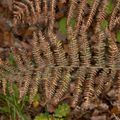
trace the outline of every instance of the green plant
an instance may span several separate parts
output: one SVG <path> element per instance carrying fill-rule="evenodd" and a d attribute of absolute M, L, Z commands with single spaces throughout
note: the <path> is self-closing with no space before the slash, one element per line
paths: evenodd
<path fill-rule="evenodd" d="M 120 42 L 120 31 L 118 31 L 117 34 L 117 41 Z"/>
<path fill-rule="evenodd" d="M 7 88 L 6 95 L 2 94 L 0 94 L 0 102 L 2 106 L 0 108 L 0 113 L 4 114 L 8 117 L 9 117 L 10 120 L 18 120 L 16 119 L 21 120 L 27 120 L 27 118 L 23 110 L 25 106 L 25 104 L 27 100 L 27 96 L 25 96 L 21 102 L 19 99 L 19 92 L 15 84 L 12 85 L 12 93 L 9 92 L 11 88 L 9 87 L 9 83 L 7 83 Z"/>
<path fill-rule="evenodd" d="M 59 105 L 57 109 L 55 110 L 54 117 L 59 118 L 65 118 L 70 112 L 70 106 L 68 104 L 64 103 L 60 105 Z"/>
<path fill-rule="evenodd" d="M 104 30 L 105 30 L 105 29 L 108 25 L 108 21 L 107 20 L 103 20 L 101 23 L 101 29 Z"/>
<path fill-rule="evenodd" d="M 34 120 L 52 120 L 49 114 L 47 113 L 41 113 L 40 115 L 36 116 Z"/>
<path fill-rule="evenodd" d="M 87 2 L 91 7 L 93 3 L 93 0 L 87 0 Z"/>
<path fill-rule="evenodd" d="M 53 120 L 66 120 L 67 115 L 70 113 L 70 106 L 68 104 L 64 103 L 60 105 L 59 105 L 57 109 L 56 108 L 54 115 L 53 113 L 53 117 L 48 113 L 41 113 L 40 115 L 36 116 L 34 120 L 51 120 L 55 119 Z M 52 118 L 53 118 L 53 119 L 52 119 Z"/>
<path fill-rule="evenodd" d="M 59 31 L 63 34 L 67 34 L 67 17 L 63 17 L 63 18 L 59 20 L 58 25 L 59 23 Z M 70 25 L 73 29 L 75 25 L 75 19 L 73 17 L 70 21 Z"/>
<path fill-rule="evenodd" d="M 112 13 L 113 9 L 113 0 L 109 0 L 108 4 L 105 10 L 108 15 Z"/>

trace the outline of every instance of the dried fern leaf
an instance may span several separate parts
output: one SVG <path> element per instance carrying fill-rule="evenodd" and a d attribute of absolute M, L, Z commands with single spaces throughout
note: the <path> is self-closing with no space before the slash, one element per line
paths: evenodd
<path fill-rule="evenodd" d="M 116 15 L 118 12 L 119 10 L 120 12 L 120 1 L 118 1 L 113 11 L 110 19 L 109 28 L 111 30 L 113 30 L 114 26 L 114 22 L 116 17 Z"/>
<path fill-rule="evenodd" d="M 95 87 L 95 92 L 96 96 L 98 96 L 99 98 L 99 96 L 102 92 L 103 91 L 105 82 L 108 75 L 109 74 L 107 74 L 109 70 L 107 69 L 103 69 L 102 73 L 100 73 L 100 74 L 97 80 L 98 80 L 98 84 L 96 88 Z"/>
<path fill-rule="evenodd" d="M 103 0 L 101 6 L 99 7 L 99 11 L 96 19 L 97 21 L 96 25 L 95 30 L 96 33 L 101 31 L 100 27 L 101 21 L 105 20 L 107 13 L 105 11 L 108 4 L 108 0 Z"/>
<path fill-rule="evenodd" d="M 76 107 L 79 100 L 79 97 L 83 90 L 82 86 L 83 88 L 83 84 L 85 79 L 86 72 L 86 68 L 80 67 L 77 72 L 76 74 L 77 74 L 76 80 L 74 81 L 76 81 L 75 88 L 75 89 L 72 100 L 71 99 L 72 103 L 71 101 L 71 107 L 74 108 Z"/>
<path fill-rule="evenodd" d="M 58 66 L 64 66 L 68 65 L 67 59 L 66 58 L 64 49 L 63 49 L 61 41 L 57 39 L 56 35 L 50 31 L 49 34 L 51 44 L 54 46 L 54 51 L 56 63 Z"/>
<path fill-rule="evenodd" d="M 86 30 L 84 31 L 88 30 L 88 29 L 90 26 L 93 20 L 93 18 L 95 14 L 100 3 L 100 0 L 94 0 L 94 2 L 91 9 L 90 14 L 89 14 L 87 22 L 84 29 Z"/>
<path fill-rule="evenodd" d="M 106 37 L 104 32 L 102 31 L 100 32 L 99 32 L 98 36 L 98 40 L 94 46 L 95 49 L 94 50 L 95 54 L 93 58 L 94 58 L 95 62 L 95 65 L 99 67 L 104 67 L 105 65 L 105 43 Z"/>
<path fill-rule="evenodd" d="M 71 18 L 73 17 L 74 10 L 76 6 L 77 2 L 77 0 L 71 0 L 70 2 L 70 6 L 67 19 L 67 27 L 71 26 L 70 25 Z"/>
<path fill-rule="evenodd" d="M 42 50 L 44 55 L 47 59 L 47 64 L 50 66 L 54 66 L 54 61 L 53 54 L 50 47 L 50 44 L 46 41 L 44 36 L 43 36 L 41 31 L 39 31 L 38 35 L 39 33 L 39 38 L 41 50 Z"/>
<path fill-rule="evenodd" d="M 66 92 L 68 90 L 69 84 L 71 80 L 70 76 L 71 77 L 70 71 L 71 73 L 71 68 L 67 68 L 66 70 L 66 67 L 63 74 L 63 78 L 61 79 L 61 83 L 54 96 L 52 100 L 51 100 L 53 105 L 57 105 L 58 104 L 60 100 Z"/>
<path fill-rule="evenodd" d="M 24 72 L 26 69 L 24 65 L 23 66 L 23 61 L 20 54 L 20 51 L 15 48 L 12 48 L 12 52 L 14 56 L 14 58 L 19 70 L 22 72 Z"/>
<path fill-rule="evenodd" d="M 42 79 L 44 84 L 45 96 L 45 101 L 46 101 L 50 100 L 49 96 L 50 92 L 50 81 L 51 83 L 50 79 L 51 81 L 52 72 L 53 68 L 51 67 L 46 67 L 43 74 Z"/>
<path fill-rule="evenodd" d="M 69 30 L 69 34 L 68 38 L 69 42 L 69 50 L 70 50 L 69 54 L 70 52 L 69 56 L 70 54 L 71 64 L 70 65 L 75 67 L 79 66 L 79 57 L 78 50 L 79 52 L 78 48 L 78 45 L 76 37 L 74 36 L 74 32 L 73 34 L 71 27 Z"/>
<path fill-rule="evenodd" d="M 114 37 L 113 39 L 112 33 L 108 30 L 106 30 L 108 37 L 108 66 L 112 68 L 116 67 L 117 62 L 116 59 L 118 56 L 119 55 L 119 51 L 116 43 Z"/>
<path fill-rule="evenodd" d="M 46 66 L 45 65 L 45 63 L 42 57 L 41 58 L 41 53 L 40 44 L 38 40 L 40 39 L 38 38 L 37 34 L 38 36 L 37 32 L 34 32 L 33 34 L 33 38 L 32 42 L 33 48 L 32 52 L 36 63 L 39 68 L 42 67 Z"/>
<path fill-rule="evenodd" d="M 77 21 L 75 27 L 75 32 L 74 33 L 76 37 L 79 32 L 80 26 L 83 19 L 84 11 L 85 5 L 86 7 L 87 0 L 82 0 L 80 4 L 79 3 L 78 14 Z"/>
<path fill-rule="evenodd" d="M 50 19 L 50 24 L 49 25 L 51 26 L 48 28 L 52 31 L 53 31 L 55 20 L 55 12 L 56 4 L 56 0 L 51 0 L 51 4 L 49 5 L 51 5 L 50 16 L 51 14 Z"/>
<path fill-rule="evenodd" d="M 44 10 L 45 22 L 47 25 L 48 19 L 48 1 L 46 0 L 43 1 L 44 5 Z"/>
<path fill-rule="evenodd" d="M 55 93 L 56 88 L 58 85 L 58 80 L 60 80 L 62 73 L 62 68 L 60 67 L 54 67 L 53 71 L 53 75 L 50 81 L 50 85 L 49 94 L 49 98 L 51 99 Z"/>
<path fill-rule="evenodd" d="M 30 88 L 30 93 L 29 91 L 30 94 L 29 99 L 30 103 L 32 103 L 34 99 L 34 98 L 36 95 L 38 91 L 39 85 L 40 82 L 42 78 L 41 77 L 41 71 L 37 70 L 34 78 L 34 82 Z"/>
<path fill-rule="evenodd" d="M 90 68 L 89 71 L 88 75 L 85 81 L 84 95 L 84 101 L 82 105 L 83 109 L 88 109 L 91 101 L 92 95 L 93 97 L 94 89 L 94 78 L 97 72 L 97 69 L 95 68 Z"/>
<path fill-rule="evenodd" d="M 21 55 L 24 62 L 24 64 L 26 67 L 26 69 L 24 79 L 24 88 L 21 89 L 20 87 L 20 98 L 22 98 L 25 94 L 26 96 L 26 94 L 28 91 L 30 84 L 30 83 L 32 79 L 33 68 L 30 58 L 29 58 L 25 55 L 28 53 L 24 50 L 25 51 L 21 51 Z"/>
<path fill-rule="evenodd" d="M 83 31 L 82 30 L 81 37 L 79 37 L 80 42 L 81 42 L 79 50 L 80 52 L 81 65 L 84 66 L 89 66 L 90 65 L 90 61 L 91 55 L 90 49 L 88 41 L 88 37 L 87 39 L 88 35 L 87 37 L 87 32 Z"/>

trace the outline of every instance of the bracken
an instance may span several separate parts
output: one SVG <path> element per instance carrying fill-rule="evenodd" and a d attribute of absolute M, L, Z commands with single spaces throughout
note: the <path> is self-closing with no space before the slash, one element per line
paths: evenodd
<path fill-rule="evenodd" d="M 68 51 L 65 51 L 64 45 L 67 44 L 63 41 L 59 39 L 55 31 L 55 15 L 57 0 L 51 0 L 51 2 L 45 0 L 24 0 L 20 1 L 14 0 L 13 5 L 13 25 L 15 29 L 19 25 L 27 24 L 31 27 L 35 28 L 32 34 L 32 57 L 27 55 L 28 51 L 24 49 L 20 48 L 13 47 L 12 52 L 14 56 L 17 67 L 12 65 L 7 62 L 0 66 L 0 72 L 4 95 L 5 94 L 6 84 L 8 80 L 12 85 L 13 81 L 18 86 L 20 93 L 20 99 L 28 93 L 30 96 L 30 103 L 32 103 L 34 96 L 39 92 L 41 96 L 41 100 L 44 105 L 51 105 L 55 106 L 59 104 L 64 99 L 67 94 L 70 94 L 70 85 L 74 83 L 76 88 L 72 91 L 73 95 L 70 99 L 70 106 L 75 109 L 78 105 L 85 109 L 89 108 L 90 103 L 94 97 L 98 99 L 106 88 L 111 88 L 113 85 L 113 80 L 117 83 L 118 91 L 120 91 L 120 50 L 117 44 L 116 36 L 116 32 L 120 27 L 120 0 L 114 0 L 113 6 L 113 10 L 111 14 L 107 14 L 106 9 L 109 3 L 109 0 L 94 0 L 91 7 L 87 2 L 87 0 L 83 0 L 80 2 L 76 0 L 70 0 L 69 9 L 67 20 L 67 41 Z M 70 22 L 72 18 L 76 19 L 75 28 L 71 27 Z M 108 25 L 104 27 L 100 24 L 107 19 Z M 41 24 L 44 24 L 44 28 L 42 28 Z"/>

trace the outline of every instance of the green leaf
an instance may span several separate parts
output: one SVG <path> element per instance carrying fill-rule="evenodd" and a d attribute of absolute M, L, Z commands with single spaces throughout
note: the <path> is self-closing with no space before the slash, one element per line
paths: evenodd
<path fill-rule="evenodd" d="M 93 3 L 93 0 L 87 0 L 87 2 L 91 7 Z"/>
<path fill-rule="evenodd" d="M 70 21 L 70 25 L 73 29 L 74 27 L 76 22 L 74 18 L 73 17 Z"/>
<path fill-rule="evenodd" d="M 63 18 L 59 20 L 58 25 L 59 23 L 59 31 L 63 34 L 67 34 L 67 19 L 68 18 L 64 17 Z M 76 22 L 74 18 L 73 17 L 70 21 L 70 25 L 73 29 L 75 25 L 75 21 Z"/>
<path fill-rule="evenodd" d="M 10 53 L 9 59 L 9 63 L 12 65 L 16 64 L 15 63 L 14 57 L 12 53 Z"/>
<path fill-rule="evenodd" d="M 103 20 L 101 23 L 101 29 L 104 30 L 105 30 L 105 29 L 108 25 L 108 21 L 107 20 Z"/>
<path fill-rule="evenodd" d="M 59 21 L 59 30 L 62 34 L 66 34 L 67 32 L 66 28 L 67 26 L 67 19 L 68 18 L 64 17 Z"/>
<path fill-rule="evenodd" d="M 105 11 L 108 15 L 112 13 L 113 9 L 113 0 L 109 0 L 108 4 L 105 10 Z"/>
<path fill-rule="evenodd" d="M 0 107 L 0 113 L 9 113 L 9 110 L 7 106 L 3 106 L 5 107 Z"/>
<path fill-rule="evenodd" d="M 53 120 L 49 117 L 51 116 L 47 113 L 41 113 L 40 115 L 36 116 L 34 120 Z"/>
<path fill-rule="evenodd" d="M 116 35 L 117 39 L 117 43 L 118 41 L 120 44 L 120 30 L 119 30 Z"/>
<path fill-rule="evenodd" d="M 54 116 L 58 118 L 66 117 L 69 113 L 70 112 L 70 108 L 68 104 L 64 103 L 60 105 L 59 105 L 57 109 L 56 108 Z"/>

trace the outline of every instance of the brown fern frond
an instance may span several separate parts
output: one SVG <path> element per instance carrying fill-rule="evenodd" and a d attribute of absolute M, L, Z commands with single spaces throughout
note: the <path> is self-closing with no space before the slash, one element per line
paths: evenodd
<path fill-rule="evenodd" d="M 82 0 L 80 4 L 79 3 L 78 14 L 77 21 L 75 27 L 75 32 L 74 33 L 76 37 L 79 32 L 80 26 L 83 19 L 84 11 L 85 5 L 86 7 L 87 0 Z"/>
<path fill-rule="evenodd" d="M 53 70 L 53 74 L 51 79 L 50 82 L 49 96 L 50 100 L 52 98 L 55 93 L 56 88 L 58 85 L 58 80 L 62 79 L 61 78 L 62 72 L 62 68 L 58 67 L 55 67 Z"/>
<path fill-rule="evenodd" d="M 72 103 L 71 101 L 71 107 L 74 108 L 76 107 L 79 100 L 79 97 L 83 90 L 83 85 L 85 78 L 86 72 L 86 68 L 84 68 L 80 67 L 76 74 L 77 74 L 76 80 L 74 81 L 76 81 L 75 88 L 72 100 L 71 99 Z"/>
<path fill-rule="evenodd" d="M 97 39 L 95 46 L 94 44 L 94 49 L 95 55 L 93 57 L 95 61 L 95 65 L 99 67 L 104 67 L 105 65 L 105 43 L 106 37 L 104 32 L 102 31 L 98 33 L 98 41 Z"/>
<path fill-rule="evenodd" d="M 106 30 L 106 32 L 108 36 L 108 66 L 114 68 L 112 67 L 116 67 L 117 62 L 116 59 L 118 57 L 119 51 L 116 43 L 114 37 L 113 39 L 112 33 L 108 30 Z"/>
<path fill-rule="evenodd" d="M 68 38 L 69 42 L 69 50 L 70 50 L 69 54 L 70 52 L 69 56 L 70 54 L 71 64 L 70 65 L 75 67 L 79 66 L 79 57 L 78 50 L 79 52 L 78 47 L 78 43 L 76 37 L 75 38 L 73 31 L 72 33 L 72 28 L 69 29 L 69 34 Z"/>
<path fill-rule="evenodd" d="M 19 70 L 22 72 L 26 71 L 25 70 L 25 66 L 23 65 L 23 61 L 20 54 L 20 51 L 15 48 L 13 48 L 11 49 L 14 56 L 14 58 Z"/>
<path fill-rule="evenodd" d="M 106 17 L 107 13 L 106 15 L 106 11 L 105 11 L 108 4 L 108 0 L 103 0 L 101 5 L 100 5 L 98 14 L 96 19 L 97 21 L 95 29 L 95 33 L 99 32 L 100 30 L 101 32 L 100 26 L 101 28 L 100 24 L 101 26 L 101 21 L 103 21 Z"/>
<path fill-rule="evenodd" d="M 66 68 L 68 69 L 64 68 L 63 74 L 63 78 L 61 79 L 61 83 L 54 96 L 52 100 L 51 100 L 53 105 L 57 105 L 58 104 L 60 100 L 66 92 L 68 90 L 69 84 L 71 80 L 70 76 L 71 78 L 71 74 L 70 73 L 72 69 L 70 68 Z"/>
<path fill-rule="evenodd" d="M 70 27 L 70 23 L 71 19 L 73 16 L 74 10 L 76 6 L 77 2 L 77 0 L 70 0 L 70 6 L 67 19 L 67 27 Z"/>
<path fill-rule="evenodd" d="M 36 63 L 39 68 L 42 67 L 46 66 L 45 65 L 45 63 L 41 55 L 41 53 L 40 44 L 38 40 L 39 40 L 37 32 L 34 32 L 33 35 L 32 46 L 33 44 L 33 52 L 32 50 L 34 58 Z"/>
<path fill-rule="evenodd" d="M 50 19 L 50 28 L 48 28 L 52 31 L 53 31 L 55 20 L 55 12 L 56 4 L 56 0 L 51 0 L 51 4 L 49 5 L 51 5 L 50 16 L 51 14 Z"/>
<path fill-rule="evenodd" d="M 118 25 L 119 27 L 120 23 L 120 15 L 118 18 L 117 16 L 114 20 L 114 21 L 111 26 L 111 31 L 113 29 Z"/>
<path fill-rule="evenodd" d="M 42 79 L 41 75 L 42 71 L 40 71 L 37 69 L 36 73 L 33 79 L 34 79 L 34 81 L 31 86 L 30 88 L 29 97 L 30 95 L 29 99 L 30 103 L 32 103 L 34 99 L 34 98 L 36 95 L 38 91 L 39 85 L 39 84 Z"/>
<path fill-rule="evenodd" d="M 51 83 L 50 79 L 51 80 L 53 68 L 51 67 L 46 67 L 42 76 L 42 79 L 44 84 L 45 96 L 45 100 L 46 102 L 50 100 L 49 96 L 50 92 L 50 81 Z"/>
<path fill-rule="evenodd" d="M 54 52 L 55 56 L 56 64 L 60 66 L 64 66 L 68 65 L 68 62 L 66 58 L 64 49 L 63 49 L 61 41 L 57 39 L 56 35 L 50 31 L 49 34 L 51 44 L 54 46 Z"/>
<path fill-rule="evenodd" d="M 95 14 L 100 3 L 100 0 L 94 0 L 94 2 L 91 9 L 90 14 L 89 14 L 87 22 L 84 29 L 86 30 L 84 31 L 88 30 L 88 29 L 90 26 L 93 20 L 93 18 Z"/>
<path fill-rule="evenodd" d="M 87 32 L 85 32 L 84 29 L 81 33 L 81 37 L 79 37 L 79 39 L 81 42 L 79 50 L 80 52 L 81 65 L 89 66 L 90 64 L 90 62 L 91 54 L 89 45 L 88 40 Z"/>
<path fill-rule="evenodd" d="M 15 26 L 20 23 L 22 22 L 24 23 L 35 24 L 39 22 L 38 20 L 40 20 L 41 14 L 41 2 L 37 0 L 32 1 L 28 0 L 24 0 L 26 1 L 14 1 L 13 4 L 13 22 L 14 26 Z"/>
<path fill-rule="evenodd" d="M 116 75 L 117 70 L 113 68 L 111 69 L 109 69 L 109 73 L 108 76 L 105 81 L 104 90 L 103 89 L 104 93 L 109 93 L 107 92 L 111 90 L 110 89 L 113 85 L 114 80 Z"/>
<path fill-rule="evenodd" d="M 110 19 L 109 26 L 110 31 L 112 31 L 114 27 L 114 24 L 116 16 L 118 12 L 119 10 L 120 12 L 120 1 L 118 1 L 113 11 Z"/>
<path fill-rule="evenodd" d="M 47 42 L 44 36 L 43 36 L 41 31 L 39 31 L 39 34 L 38 32 L 39 36 L 40 45 L 42 52 L 43 50 L 43 53 L 47 60 L 47 64 L 51 66 L 54 66 L 54 61 L 53 54 L 51 50 L 50 45 L 48 42 L 48 40 Z"/>
<path fill-rule="evenodd" d="M 35 6 L 36 14 L 39 20 L 40 17 L 41 11 L 41 0 L 34 0 Z"/>
<path fill-rule="evenodd" d="M 83 109 L 88 109 L 91 101 L 92 95 L 93 97 L 94 89 L 94 79 L 96 74 L 98 70 L 96 68 L 93 68 L 89 69 L 89 72 L 87 77 L 85 81 L 84 95 L 84 103 L 82 105 Z"/>
<path fill-rule="evenodd" d="M 107 69 L 103 69 L 103 70 L 98 77 L 98 79 L 95 79 L 98 81 L 98 85 L 96 86 L 95 91 L 96 96 L 98 96 L 99 98 L 99 96 L 102 92 L 103 88 L 104 90 L 104 86 L 107 76 L 109 75 L 107 74 L 109 70 Z"/>
<path fill-rule="evenodd" d="M 44 10 L 45 22 L 47 25 L 48 19 L 48 1 L 46 0 L 43 1 L 44 5 Z"/>
<path fill-rule="evenodd" d="M 28 53 L 24 50 L 25 51 L 21 51 L 21 55 L 24 62 L 25 67 L 26 65 L 26 70 L 24 76 L 24 81 L 23 79 L 24 85 L 24 87 L 22 88 L 20 88 L 20 98 L 22 98 L 25 94 L 26 96 L 26 94 L 28 91 L 30 84 L 31 80 L 32 80 L 33 66 L 31 62 L 30 58 L 29 58 L 25 55 Z"/>

